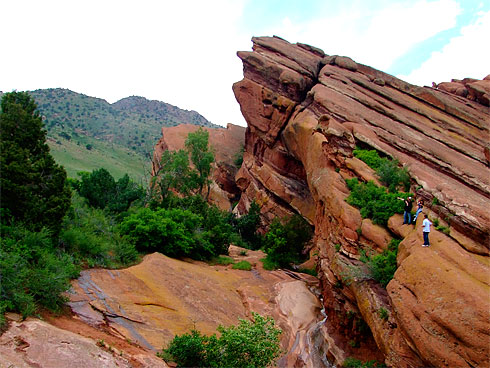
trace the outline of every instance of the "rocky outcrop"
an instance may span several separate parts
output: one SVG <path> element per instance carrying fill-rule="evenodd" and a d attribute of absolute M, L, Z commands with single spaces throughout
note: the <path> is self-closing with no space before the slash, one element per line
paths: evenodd
<path fill-rule="evenodd" d="M 99 367 L 104 368 L 120 367 L 129 368 L 138 368 L 153 367 L 168 368 L 166 364 L 152 353 L 126 343 L 123 347 L 114 345 L 103 339 L 95 340 L 82 335 L 80 330 L 72 331 L 54 326 L 44 321 L 32 318 L 22 321 L 14 316 L 7 331 L 0 336 L 0 367 L 39 367 L 62 368 L 70 367 L 85 368 Z M 81 329 L 87 329 L 83 325 Z"/>
<path fill-rule="evenodd" d="M 223 210 L 230 210 L 233 202 L 237 202 L 240 192 L 235 182 L 235 176 L 238 169 L 234 163 L 236 155 L 240 153 L 244 145 L 244 138 L 245 128 L 231 124 L 228 124 L 227 128 L 212 128 L 200 127 L 209 133 L 209 143 L 215 154 L 215 162 L 212 174 L 212 183 L 209 198 L 210 202 L 215 204 Z M 197 130 L 199 126 L 188 124 L 183 124 L 173 127 L 162 127 L 162 137 L 156 145 L 154 149 L 152 164 L 152 176 L 158 171 L 158 166 L 161 158 L 162 152 L 166 150 L 179 150 L 185 148 L 185 141 L 188 134 Z"/>
<path fill-rule="evenodd" d="M 490 106 L 490 75 L 487 75 L 483 80 L 479 80 L 470 78 L 466 78 L 462 80 L 453 79 L 451 82 L 443 82 L 436 85 L 435 87 L 440 90 L 462 97 L 464 97 L 470 100 L 478 102 L 486 106 Z"/>
<path fill-rule="evenodd" d="M 342 56 L 328 56 L 318 49 L 302 44 L 291 44 L 277 37 L 253 38 L 253 52 L 238 52 L 244 66 L 244 79 L 234 84 L 233 89 L 247 123 L 244 162 L 236 177 L 242 194 L 236 212 L 245 213 L 253 199 L 262 206 L 263 221 L 267 224 L 273 217 L 300 213 L 315 226 L 315 245 L 319 253 L 319 266 L 330 341 L 328 355 L 338 363 L 348 356 L 366 357 L 368 353 L 381 354 L 387 365 L 394 367 L 462 367 L 483 366 L 488 362 L 490 325 L 487 316 L 490 305 L 489 296 L 488 262 L 490 239 L 490 215 L 488 208 L 490 194 L 488 81 L 465 80 L 462 84 L 468 92 L 461 92 L 461 86 L 432 88 L 415 86 Z M 375 172 L 351 153 L 356 145 L 375 149 L 398 160 L 410 173 L 413 191 L 426 202 L 425 212 L 450 228 L 449 234 L 432 230 L 430 248 L 422 248 L 421 218 L 416 226 L 402 225 L 399 215 L 393 216 L 387 229 L 361 218 L 360 211 L 345 202 L 349 192 L 344 179 L 355 177 L 365 180 L 376 179 Z M 403 237 L 397 258 L 398 270 L 386 290 L 371 279 L 359 259 L 360 249 L 385 250 L 391 237 Z M 388 314 L 382 318 L 378 314 L 383 308 Z"/>
<path fill-rule="evenodd" d="M 229 254 L 237 261 L 246 260 L 253 265 L 252 271 L 233 270 L 231 266 L 210 265 L 203 262 L 172 259 L 158 253 L 147 255 L 140 264 L 126 269 L 112 270 L 95 269 L 82 271 L 81 277 L 73 283 L 69 304 L 77 318 L 89 325 L 154 352 L 162 349 L 178 334 L 189 333 L 193 328 L 209 335 L 215 333 L 218 325 L 236 325 L 239 318 L 245 319 L 251 317 L 251 311 L 267 316 L 272 316 L 283 332 L 281 336 L 282 347 L 285 353 L 278 366 L 285 367 L 294 366 L 298 360 L 311 367 L 322 367 L 312 362 L 321 360 L 321 354 L 316 351 L 310 354 L 313 344 L 309 344 L 310 338 L 321 335 L 320 328 L 322 324 L 321 305 L 317 297 L 318 279 L 308 275 L 285 271 L 265 271 L 260 260 L 265 255 L 260 251 L 253 251 L 231 246 Z M 322 348 L 324 339 L 314 345 Z"/>

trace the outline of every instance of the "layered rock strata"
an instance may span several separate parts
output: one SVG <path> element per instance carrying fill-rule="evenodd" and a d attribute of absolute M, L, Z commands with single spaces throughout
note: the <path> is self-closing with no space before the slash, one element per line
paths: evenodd
<path fill-rule="evenodd" d="M 244 145 L 244 138 L 245 128 L 232 124 L 228 124 L 227 128 L 214 128 L 201 127 L 209 133 L 209 143 L 213 150 L 215 155 L 215 161 L 212 173 L 212 183 L 209 197 L 210 202 L 215 204 L 223 210 L 230 210 L 233 203 L 238 200 L 240 192 L 235 182 L 235 176 L 238 169 L 234 162 L 236 157 L 240 152 Z M 173 127 L 162 127 L 162 136 L 155 147 L 152 162 L 152 177 L 158 170 L 162 153 L 166 150 L 179 150 L 185 148 L 185 141 L 189 133 L 194 132 L 199 128 L 199 126 L 188 124 L 183 124 Z"/>
<path fill-rule="evenodd" d="M 291 44 L 277 37 L 253 38 L 253 52 L 237 52 L 244 65 L 244 79 L 234 84 L 233 89 L 247 123 L 244 162 L 236 177 L 242 194 L 236 212 L 245 213 L 254 199 L 262 206 L 263 221 L 267 224 L 273 217 L 300 213 L 315 226 L 315 245 L 319 255 L 319 265 L 330 340 L 329 356 L 339 364 L 347 356 L 363 356 L 362 349 L 380 353 L 388 365 L 394 367 L 464 367 L 483 366 L 488 363 L 490 325 L 488 320 L 489 300 L 489 268 L 490 200 L 488 79 L 462 82 L 468 92 L 455 94 L 442 84 L 437 88 L 415 86 L 342 56 L 327 56 L 319 49 L 303 44 Z M 415 225 L 402 225 L 400 215 L 392 216 L 387 229 L 361 217 L 359 210 L 345 201 L 349 193 L 345 179 L 376 180 L 375 172 L 351 153 L 356 146 L 369 147 L 398 160 L 410 173 L 412 191 L 426 202 L 425 213 L 451 229 L 448 235 L 433 229 L 430 248 L 422 248 L 421 217 Z M 386 290 L 369 277 L 364 265 L 358 261 L 361 248 L 382 251 L 393 237 L 403 237 L 397 258 L 398 268 Z M 379 310 L 385 310 L 388 316 L 380 317 Z M 361 341 L 359 348 L 352 342 Z"/>

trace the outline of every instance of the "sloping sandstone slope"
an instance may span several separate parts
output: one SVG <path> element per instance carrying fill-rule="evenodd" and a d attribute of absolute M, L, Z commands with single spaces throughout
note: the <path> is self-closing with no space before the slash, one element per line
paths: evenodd
<path fill-rule="evenodd" d="M 435 88 L 415 86 L 342 56 L 327 56 L 320 50 L 304 44 L 290 44 L 278 37 L 253 38 L 253 52 L 238 52 L 244 66 L 244 79 L 234 84 L 233 89 L 247 123 L 244 162 L 237 175 L 237 184 L 243 192 L 236 211 L 244 214 L 254 198 L 262 207 L 263 218 L 266 223 L 274 217 L 299 212 L 315 226 L 315 244 L 319 252 L 325 306 L 328 316 L 327 324 L 339 349 L 329 351 L 337 361 L 357 352 L 346 341 L 353 338 L 363 338 L 363 344 L 369 344 L 370 334 L 389 365 L 395 367 L 417 367 L 422 366 L 455 367 L 486 366 L 489 355 L 489 257 L 490 212 L 489 137 L 490 114 L 487 99 L 490 80 L 470 81 L 481 93 L 466 94 L 468 98 Z M 364 180 L 376 179 L 374 171 L 351 154 L 356 145 L 370 147 L 395 158 L 409 170 L 412 180 L 412 191 L 425 200 L 425 212 L 450 227 L 449 236 L 433 230 L 431 234 L 432 248 L 422 248 L 421 218 L 416 226 L 402 225 L 399 215 L 391 217 L 388 230 L 361 218 L 359 210 L 347 204 L 344 199 L 350 194 L 344 179 L 354 177 Z M 370 280 L 359 260 L 359 248 L 385 249 L 392 236 L 403 236 L 398 257 L 398 270 L 386 290 Z M 363 317 L 371 333 L 366 334 L 354 320 L 352 316 Z M 382 307 L 388 311 L 390 317 L 386 321 L 377 313 Z M 355 276 L 345 283 L 348 274 Z"/>

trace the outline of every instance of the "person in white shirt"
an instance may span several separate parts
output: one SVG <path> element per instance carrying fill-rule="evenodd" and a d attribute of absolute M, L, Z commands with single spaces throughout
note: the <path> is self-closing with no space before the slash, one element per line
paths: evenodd
<path fill-rule="evenodd" d="M 430 246 L 429 239 L 430 227 L 432 223 L 430 221 L 427 214 L 425 214 L 424 217 L 423 224 L 422 222 L 423 234 L 424 244 L 421 246 L 425 247 L 429 247 Z"/>

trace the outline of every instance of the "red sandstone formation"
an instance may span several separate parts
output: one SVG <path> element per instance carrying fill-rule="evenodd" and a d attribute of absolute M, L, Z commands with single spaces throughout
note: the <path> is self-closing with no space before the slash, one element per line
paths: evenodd
<path fill-rule="evenodd" d="M 319 253 L 319 267 L 330 335 L 328 355 L 339 364 L 348 355 L 361 357 L 360 350 L 378 350 L 390 367 L 478 367 L 487 365 L 490 352 L 489 295 L 490 174 L 489 131 L 489 79 L 456 81 L 433 88 L 415 86 L 342 56 L 327 56 L 322 51 L 304 44 L 291 44 L 278 37 L 253 38 L 253 52 L 238 52 L 244 66 L 244 79 L 234 84 L 233 89 L 247 123 L 244 162 L 236 177 L 242 195 L 236 210 L 244 214 L 254 198 L 261 206 L 265 224 L 276 216 L 300 213 L 315 226 L 315 245 Z M 400 215 L 392 216 L 388 230 L 362 218 L 359 210 L 344 202 L 349 193 L 345 179 L 355 177 L 365 180 L 376 179 L 374 171 L 351 154 L 357 144 L 371 147 L 395 158 L 409 170 L 412 180 L 412 189 L 426 204 L 425 212 L 450 227 L 450 235 L 432 229 L 430 248 L 422 248 L 421 218 L 415 226 L 401 224 Z M 405 237 L 399 248 L 397 273 L 385 290 L 367 276 L 359 259 L 359 249 L 368 247 L 381 251 L 393 236 Z M 364 338 L 360 348 L 352 348 L 347 342 L 355 336 Z M 359 316 L 369 325 L 370 333 L 363 332 Z M 378 312 L 382 307 L 388 311 L 388 319 L 380 318 Z M 347 286 L 343 280 L 346 274 L 354 274 Z"/>
<path fill-rule="evenodd" d="M 215 155 L 215 166 L 212 174 L 213 182 L 210 193 L 210 202 L 214 203 L 224 210 L 230 210 L 232 202 L 238 199 L 240 192 L 235 183 L 235 175 L 238 169 L 234 164 L 234 157 L 240 151 L 244 144 L 244 136 L 245 128 L 228 123 L 227 129 L 215 129 L 203 127 L 203 129 L 209 132 L 209 144 L 213 148 Z M 185 148 L 185 141 L 189 133 L 197 130 L 199 126 L 188 124 L 184 124 L 174 127 L 162 127 L 162 137 L 156 145 L 154 152 L 152 166 L 152 175 L 155 175 L 163 151 L 168 150 L 177 150 Z"/>

